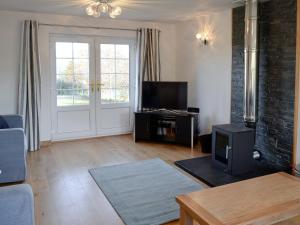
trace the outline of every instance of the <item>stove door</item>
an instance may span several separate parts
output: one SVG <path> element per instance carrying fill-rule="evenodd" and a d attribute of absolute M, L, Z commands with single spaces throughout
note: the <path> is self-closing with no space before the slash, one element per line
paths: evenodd
<path fill-rule="evenodd" d="M 229 137 L 228 135 L 218 132 L 216 132 L 215 149 L 215 160 L 216 160 L 224 164 L 228 165 L 229 153 L 229 141 L 230 143 Z"/>
<path fill-rule="evenodd" d="M 212 158 L 213 164 L 220 168 L 222 168 L 226 173 L 230 173 L 231 171 L 231 165 L 232 153 L 231 149 L 232 143 L 232 135 L 231 133 L 227 133 L 221 130 L 215 129 L 214 128 L 213 135 L 213 153 Z"/>

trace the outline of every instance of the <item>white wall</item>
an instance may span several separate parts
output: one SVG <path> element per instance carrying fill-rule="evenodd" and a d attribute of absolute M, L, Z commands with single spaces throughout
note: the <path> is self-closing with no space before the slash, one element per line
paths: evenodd
<path fill-rule="evenodd" d="M 197 19 L 192 21 L 182 22 L 176 24 L 136 21 L 97 19 L 86 17 L 82 17 L 29 13 L 5 11 L 0 11 L 0 114 L 7 114 L 16 113 L 17 109 L 18 80 L 19 72 L 20 39 L 21 33 L 21 22 L 26 19 L 35 19 L 43 23 L 88 26 L 98 26 L 135 29 L 139 27 L 151 27 L 160 29 L 162 31 L 161 42 L 162 66 L 162 74 L 163 80 L 167 81 L 180 80 L 189 82 L 189 106 L 201 107 L 201 133 L 209 133 L 213 124 L 228 123 L 230 120 L 231 65 L 231 52 L 232 48 L 231 39 L 231 10 L 229 11 L 203 14 Z M 51 76 L 49 68 L 49 35 L 52 33 L 59 33 L 113 36 L 135 37 L 135 32 L 113 31 L 109 31 L 89 29 L 59 28 L 42 26 L 40 29 L 40 42 L 42 69 L 42 105 L 41 134 L 42 140 L 50 140 L 51 134 L 50 80 Z M 212 28 L 212 39 L 209 46 L 202 46 L 195 38 L 195 34 L 204 27 Z"/>
<path fill-rule="evenodd" d="M 201 14 L 198 18 L 191 21 L 182 22 L 178 24 L 176 29 L 177 37 L 177 81 L 189 81 L 189 106 L 200 107 L 200 119 L 201 133 L 203 134 L 211 132 L 212 125 L 221 124 L 230 122 L 231 86 L 231 73 L 232 51 L 232 14 L 230 10 L 225 11 Z M 208 46 L 203 46 L 195 37 L 196 33 L 203 31 L 209 33 L 210 40 Z"/>
<path fill-rule="evenodd" d="M 167 81 L 175 79 L 175 67 L 176 63 L 175 50 L 175 25 L 166 23 L 156 23 L 152 22 L 98 19 L 82 17 L 42 14 L 5 11 L 0 11 L 0 75 L 0 114 L 11 114 L 16 113 L 17 109 L 18 82 L 19 72 L 20 39 L 21 33 L 21 22 L 26 19 L 35 19 L 42 23 L 88 26 L 96 26 L 135 29 L 141 27 L 156 28 L 162 30 L 161 37 L 162 79 Z M 40 44 L 42 71 L 42 100 L 41 137 L 43 141 L 51 139 L 51 97 L 50 82 L 51 76 L 49 66 L 49 34 L 54 33 L 81 34 L 90 35 L 135 37 L 135 32 L 115 31 L 109 31 L 89 29 L 59 28 L 42 26 L 40 28 Z"/>

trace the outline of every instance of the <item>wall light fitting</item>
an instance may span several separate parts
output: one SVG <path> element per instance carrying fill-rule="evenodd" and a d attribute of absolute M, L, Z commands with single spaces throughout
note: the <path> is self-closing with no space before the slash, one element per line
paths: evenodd
<path fill-rule="evenodd" d="M 201 41 L 204 45 L 208 45 L 209 41 L 207 35 L 206 34 L 198 33 L 196 35 L 196 39 Z"/>

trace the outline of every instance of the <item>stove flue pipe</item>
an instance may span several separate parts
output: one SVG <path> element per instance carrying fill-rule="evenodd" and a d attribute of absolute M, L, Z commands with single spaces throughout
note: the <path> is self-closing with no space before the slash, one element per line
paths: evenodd
<path fill-rule="evenodd" d="M 258 0 L 245 0 L 246 7 L 245 18 L 245 61 L 244 94 L 244 121 L 247 126 L 251 127 L 255 127 L 257 119 L 257 97 L 258 61 Z"/>

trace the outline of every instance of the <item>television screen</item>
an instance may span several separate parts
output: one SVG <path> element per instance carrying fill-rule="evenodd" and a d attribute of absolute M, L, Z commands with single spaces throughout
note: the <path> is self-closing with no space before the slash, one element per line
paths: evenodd
<path fill-rule="evenodd" d="M 187 82 L 143 82 L 142 93 L 142 107 L 148 109 L 160 109 L 181 110 L 187 110 L 187 98 L 188 86 Z"/>

